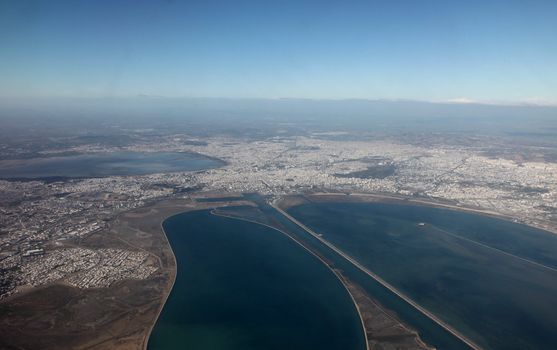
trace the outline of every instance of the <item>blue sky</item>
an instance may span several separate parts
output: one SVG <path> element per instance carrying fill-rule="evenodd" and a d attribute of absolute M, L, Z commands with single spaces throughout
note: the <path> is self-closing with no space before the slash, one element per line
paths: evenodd
<path fill-rule="evenodd" d="M 337 99 L 354 98 L 377 99 L 406 99 L 432 101 L 478 101 L 494 103 L 557 103 L 557 1 L 413 1 L 262 1 L 76 1 L 51 1 L 0 0 L 0 97 L 26 99 L 56 97 L 111 97 L 149 95 L 169 97 L 294 98 Z"/>

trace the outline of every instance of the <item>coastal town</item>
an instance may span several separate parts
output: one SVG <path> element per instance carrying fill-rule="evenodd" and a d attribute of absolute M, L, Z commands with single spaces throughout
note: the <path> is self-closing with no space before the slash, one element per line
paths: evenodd
<path fill-rule="evenodd" d="M 369 193 L 399 196 L 481 210 L 509 217 L 515 221 L 557 232 L 557 163 L 537 160 L 519 160 L 489 155 L 482 150 L 453 145 L 429 147 L 388 139 L 373 140 L 345 138 L 341 135 L 316 133 L 308 136 L 288 136 L 254 140 L 221 136 L 192 141 L 192 135 L 174 134 L 152 143 L 146 142 L 120 147 L 96 144 L 44 151 L 44 157 L 64 152 L 85 154 L 119 152 L 183 152 L 194 153 L 222 160 L 224 165 L 204 170 L 138 175 L 67 179 L 55 181 L 37 179 L 19 180 L 0 180 L 0 270 L 3 276 L 0 282 L 0 300 L 34 287 L 50 283 L 63 283 L 80 288 L 102 288 L 122 279 L 144 279 L 157 270 L 158 262 L 151 256 L 130 246 L 126 249 L 95 249 L 79 247 L 80 240 L 108 228 L 119 214 L 163 199 L 201 196 L 205 193 L 261 193 L 271 200 L 288 194 L 312 192 Z"/>

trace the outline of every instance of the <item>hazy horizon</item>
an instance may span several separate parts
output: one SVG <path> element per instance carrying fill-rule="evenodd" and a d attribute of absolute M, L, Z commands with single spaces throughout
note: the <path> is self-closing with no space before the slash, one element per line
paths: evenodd
<path fill-rule="evenodd" d="M 160 2 L 112 1 L 101 6 L 95 3 L 61 0 L 4 2 L 0 6 L 0 43 L 4 51 L 0 58 L 0 98 L 34 100 L 46 98 L 131 98 L 138 96 L 177 98 L 271 98 L 403 100 L 460 103 L 557 105 L 557 48 L 555 44 L 557 3 L 550 1 L 475 1 L 464 3 L 447 2 L 353 1 L 340 3 L 309 1 L 265 3 L 255 1 L 225 2 L 214 1 Z"/>

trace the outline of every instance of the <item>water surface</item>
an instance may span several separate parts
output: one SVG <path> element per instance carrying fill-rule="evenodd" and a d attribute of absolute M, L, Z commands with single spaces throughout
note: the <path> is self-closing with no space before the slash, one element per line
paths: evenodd
<path fill-rule="evenodd" d="M 360 286 L 370 296 L 392 314 L 417 331 L 422 339 L 429 345 L 438 349 L 469 350 L 470 348 L 467 344 L 449 332 L 444 328 L 417 310 L 401 298 L 378 282 L 322 242 L 293 222 L 266 202 L 264 198 L 256 194 L 244 195 L 256 203 L 265 216 L 264 220 L 270 220 L 272 224 L 280 227 L 305 245 L 325 258 L 331 266 L 338 270 L 342 271 L 343 276 Z M 245 215 L 249 217 L 254 213 L 249 209 Z M 235 215 L 242 215 L 242 210 L 235 210 Z"/>
<path fill-rule="evenodd" d="M 312 349 L 365 350 L 365 340 L 361 322 L 351 298 L 342 284 L 326 266 L 296 243 L 277 231 L 257 224 L 213 215 L 208 211 L 195 211 L 174 216 L 164 221 L 164 227 L 177 259 L 177 278 L 172 291 L 149 340 L 149 349 L 209 349 L 213 350 L 288 349 Z"/>
<path fill-rule="evenodd" d="M 495 218 L 443 209 L 421 206 L 374 203 L 311 203 L 290 208 L 289 213 L 356 259 L 369 269 L 485 348 L 490 349 L 552 349 L 557 342 L 557 274 L 555 270 L 557 253 L 557 236 L 547 232 Z M 424 321 L 414 322 L 408 318 L 408 311 L 393 304 L 393 308 L 421 332 Z M 438 339 L 425 333 L 425 339 L 435 344 Z M 383 298 L 381 293 L 373 296 Z"/>
<path fill-rule="evenodd" d="M 111 153 L 97 153 L 66 156 L 0 161 L 0 178 L 15 179 L 25 179 L 59 177 L 68 178 L 113 176 L 142 175 L 157 173 L 162 173 L 201 170 L 220 166 L 224 163 L 216 159 L 193 153 L 175 152 L 151 152 L 147 153 L 135 152 L 115 152 Z"/>

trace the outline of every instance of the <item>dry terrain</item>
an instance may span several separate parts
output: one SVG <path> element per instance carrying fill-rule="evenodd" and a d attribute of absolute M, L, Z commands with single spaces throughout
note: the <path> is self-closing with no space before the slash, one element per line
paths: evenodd
<path fill-rule="evenodd" d="M 48 284 L 42 287 L 19 293 L 2 301 L 0 305 L 0 349 L 140 349 L 145 347 L 150 331 L 169 292 L 175 277 L 175 263 L 172 251 L 161 227 L 161 221 L 174 214 L 190 210 L 215 207 L 215 203 L 199 203 L 192 200 L 170 200 L 153 204 L 121 214 L 106 229 L 72 242 L 72 246 L 94 249 L 113 248 L 147 252 L 157 266 L 157 271 L 144 280 L 124 280 L 117 282 L 106 288 L 92 288 L 80 289 L 61 282 Z"/>

